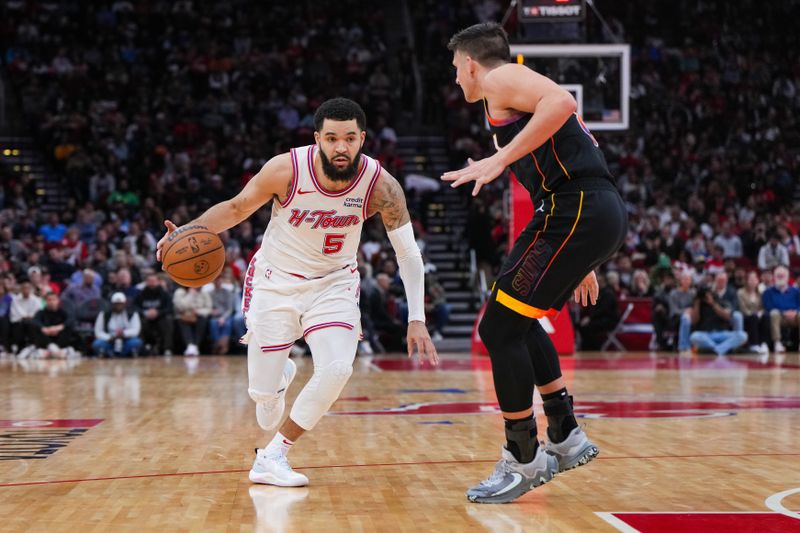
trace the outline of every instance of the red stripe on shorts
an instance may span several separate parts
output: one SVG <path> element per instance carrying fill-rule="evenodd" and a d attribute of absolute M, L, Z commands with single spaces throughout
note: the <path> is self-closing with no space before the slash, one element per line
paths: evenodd
<path fill-rule="evenodd" d="M 304 331 L 303 334 L 304 337 L 313 332 L 322 329 L 334 327 L 339 327 L 350 330 L 354 330 L 354 326 L 352 324 L 341 322 L 330 322 L 328 323 L 323 323 L 311 326 Z"/>
<path fill-rule="evenodd" d="M 262 352 L 271 352 L 284 350 L 292 347 L 295 342 L 291 342 L 280 345 L 262 346 L 260 348 Z"/>

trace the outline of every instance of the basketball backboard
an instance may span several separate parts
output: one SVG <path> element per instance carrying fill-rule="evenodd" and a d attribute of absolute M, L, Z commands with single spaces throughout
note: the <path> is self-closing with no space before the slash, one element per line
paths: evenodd
<path fill-rule="evenodd" d="M 578 112 L 589 129 L 599 131 L 627 130 L 629 126 L 630 61 L 630 46 L 626 44 L 573 44 L 525 45 L 511 45 L 512 57 L 516 57 L 518 63 L 523 64 L 552 79 L 575 96 L 578 106 Z"/>

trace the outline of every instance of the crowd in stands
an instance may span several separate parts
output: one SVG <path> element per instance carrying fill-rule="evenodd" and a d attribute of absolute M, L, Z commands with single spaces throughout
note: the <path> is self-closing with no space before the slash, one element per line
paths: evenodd
<path fill-rule="evenodd" d="M 199 291 L 178 288 L 161 273 L 153 252 L 167 216 L 180 226 L 210 206 L 235 194 L 272 155 L 313 141 L 313 111 L 324 99 L 342 95 L 360 102 L 369 117 L 367 153 L 379 159 L 383 166 L 402 180 L 403 162 L 396 152 L 397 134 L 392 127 L 413 94 L 409 51 L 403 47 L 388 54 L 386 13 L 382 7 L 349 0 L 332 5 L 316 2 L 265 3 L 204 1 L 156 2 L 59 2 L 14 0 L 0 5 L 0 36 L 4 68 L 26 117 L 55 174 L 64 176 L 65 208 L 45 212 L 32 177 L 0 168 L 0 273 L 5 303 L 0 304 L 0 350 L 33 348 L 64 356 L 59 347 L 70 346 L 100 354 L 167 353 L 178 348 L 188 355 L 235 350 L 243 327 L 239 303 L 242 277 L 269 220 L 269 209 L 262 209 L 246 222 L 222 234 L 228 265 L 219 280 Z M 364 351 L 377 351 L 403 343 L 405 304 L 397 270 L 380 222 L 370 220 L 360 257 L 364 279 L 364 302 L 375 316 Z M 438 284 L 433 282 L 428 295 L 432 327 L 440 329 L 445 305 Z M 65 310 L 58 338 L 42 339 L 40 334 L 56 317 L 39 315 L 51 307 Z"/>
<path fill-rule="evenodd" d="M 198 293 L 175 292 L 158 272 L 152 252 L 165 215 L 180 224 L 239 189 L 269 156 L 312 139 L 311 114 L 318 103 L 331 95 L 351 96 L 365 106 L 370 122 L 368 150 L 401 179 L 403 163 L 396 153 L 395 111 L 413 101 L 409 50 L 388 50 L 381 37 L 389 24 L 380 5 L 361 10 L 355 0 L 329 7 L 303 2 L 238 8 L 243 2 L 154 2 L 141 7 L 128 2 L 34 3 L 13 0 L 0 9 L 5 65 L 42 143 L 74 192 L 65 211 L 44 216 L 30 178 L 16 175 L 5 177 L 0 216 L 0 270 L 6 278 L 0 317 L 12 293 L 43 295 L 62 291 L 62 305 L 89 296 L 84 268 L 94 270 L 103 299 L 122 292 L 128 308 L 138 312 L 144 345 L 164 350 L 177 347 L 176 329 L 188 354 L 207 339 L 220 351 L 231 348 L 239 327 L 235 309 L 228 334 L 225 287 L 237 293 L 243 271 L 268 220 L 267 209 L 223 236 L 230 266 L 221 282 Z M 788 25 L 798 13 L 796 3 L 723 2 L 597 2 L 596 6 L 622 41 L 632 43 L 631 128 L 624 133 L 595 133 L 625 200 L 631 228 L 621 252 L 599 270 L 601 301 L 596 308 L 573 312 L 586 349 L 597 348 L 618 320 L 621 299 L 651 298 L 655 348 L 685 351 L 692 347 L 721 354 L 734 349 L 781 350 L 796 342 L 800 264 L 800 205 L 795 199 L 800 161 L 800 61 L 796 55 L 798 34 Z M 498 20 L 507 4 L 493 0 L 448 2 L 410 2 L 417 54 L 425 86 L 424 121 L 447 132 L 453 167 L 489 155 L 494 148 L 484 126 L 482 106 L 466 104 L 455 82 L 446 41 L 456 30 L 482 20 Z M 361 254 L 364 327 L 369 349 L 395 349 L 401 341 L 405 310 L 396 267 L 377 220 L 367 223 Z M 499 178 L 471 199 L 466 235 L 489 279 L 502 260 L 508 244 L 508 221 L 504 201 L 508 181 Z M 430 324 L 437 331 L 447 319 L 443 290 L 433 278 L 427 294 Z M 134 328 L 134 318 L 114 320 L 115 332 Z M 134 301 L 149 290 L 147 309 Z M 97 344 L 98 351 L 121 344 Z M 424 226 L 416 228 L 424 243 Z"/>
<path fill-rule="evenodd" d="M 629 236 L 617 256 L 599 269 L 600 299 L 593 309 L 572 309 L 583 349 L 598 349 L 620 318 L 623 299 L 650 298 L 654 330 L 653 348 L 725 353 L 740 347 L 751 351 L 784 350 L 787 341 L 796 345 L 799 306 L 797 280 L 800 276 L 800 204 L 797 200 L 800 165 L 800 62 L 794 52 L 798 38 L 789 23 L 800 9 L 795 3 L 766 4 L 749 0 L 742 2 L 595 2 L 608 25 L 593 32 L 596 36 L 616 30 L 620 41 L 632 44 L 631 128 L 625 133 L 594 132 L 627 205 L 630 222 Z M 490 155 L 494 146 L 484 126 L 483 107 L 465 104 L 450 71 L 429 92 L 437 95 L 449 136 L 454 166 Z M 495 273 L 508 249 L 507 180 L 496 180 L 471 202 L 467 236 L 485 270 Z M 440 49 L 454 31 L 479 21 L 498 20 L 498 11 L 508 4 L 487 0 L 434 5 L 430 2 L 416 10 L 418 39 L 435 44 L 438 62 L 449 59 Z"/>
<path fill-rule="evenodd" d="M 795 324 L 800 305 L 795 279 L 800 275 L 800 204 L 795 197 L 800 165 L 797 87 L 800 82 L 800 61 L 788 51 L 797 43 L 795 33 L 778 31 L 798 8 L 787 3 L 767 4 L 748 1 L 732 6 L 726 2 L 682 3 L 680 17 L 669 16 L 675 6 L 660 4 L 608 7 L 610 16 L 619 17 L 617 27 L 625 28 L 625 41 L 634 44 L 632 103 L 634 120 L 628 136 L 599 136 L 630 211 L 630 236 L 617 257 L 604 268 L 617 295 L 653 297 L 657 347 L 725 353 L 741 346 L 749 351 L 784 350 L 787 341 L 797 345 L 796 329 L 782 327 Z M 677 329 L 677 339 L 667 335 Z"/>

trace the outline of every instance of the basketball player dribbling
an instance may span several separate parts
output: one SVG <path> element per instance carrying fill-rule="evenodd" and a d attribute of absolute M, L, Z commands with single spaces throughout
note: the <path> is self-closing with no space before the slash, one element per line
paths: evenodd
<path fill-rule="evenodd" d="M 277 428 L 284 414 L 286 390 L 296 375 L 296 366 L 288 355 L 295 340 L 303 336 L 313 355 L 314 373 L 298 396 L 286 421 L 264 449 L 258 449 L 249 477 L 252 482 L 285 486 L 307 486 L 308 477 L 292 470 L 285 455 L 300 436 L 313 428 L 336 400 L 349 379 L 361 332 L 359 307 L 360 281 L 356 257 L 364 220 L 379 212 L 396 255 L 408 302 L 408 352 L 436 365 L 438 357 L 425 325 L 424 302 L 424 270 L 401 186 L 376 160 L 361 153 L 366 137 L 366 118 L 361 106 L 349 99 L 337 98 L 324 102 L 314 114 L 316 144 L 298 148 L 272 158 L 236 197 L 213 206 L 189 224 L 205 226 L 217 234 L 249 218 L 260 207 L 273 199 L 272 214 L 260 248 L 248 267 L 242 304 L 248 330 L 244 338 L 248 346 L 249 395 L 256 403 L 257 422 L 267 432 Z M 166 220 L 167 233 L 158 244 L 157 259 L 168 236 L 179 228 Z"/>
<path fill-rule="evenodd" d="M 466 492 L 469 501 L 484 503 L 508 503 L 551 479 L 555 474 L 589 462 L 599 451 L 577 424 L 561 372 L 557 352 L 537 318 L 554 316 L 572 294 L 584 305 L 597 302 L 598 286 L 593 270 L 611 256 L 623 242 L 627 226 L 626 211 L 598 144 L 576 113 L 575 99 L 551 80 L 522 65 L 511 63 L 508 38 L 501 26 L 492 22 L 472 26 L 454 35 L 448 44 L 457 71 L 456 83 L 461 86 L 467 103 L 483 101 L 497 150 L 491 157 L 471 162 L 462 170 L 446 173 L 441 177 L 455 187 L 473 181 L 473 196 L 509 167 L 530 194 L 535 208 L 533 218 L 516 241 L 495 283 L 478 331 L 490 354 L 495 389 L 505 422 L 506 444 L 491 476 Z M 532 405 L 534 385 L 539 389 L 544 404 L 549 442 L 540 447 Z"/>

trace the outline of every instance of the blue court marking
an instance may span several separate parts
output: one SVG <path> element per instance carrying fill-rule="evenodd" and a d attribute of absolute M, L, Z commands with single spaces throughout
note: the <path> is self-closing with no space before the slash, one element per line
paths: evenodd
<path fill-rule="evenodd" d="M 397 392 L 404 393 L 432 393 L 455 394 L 464 394 L 468 392 L 464 389 L 456 388 L 444 388 L 442 389 L 401 389 Z"/>
<path fill-rule="evenodd" d="M 418 424 L 429 425 L 448 425 L 461 424 L 461 422 L 453 422 L 448 420 L 444 420 L 442 421 L 433 421 L 421 422 L 417 422 Z"/>

